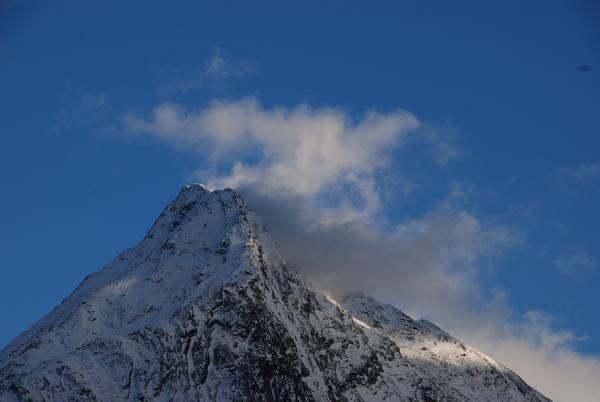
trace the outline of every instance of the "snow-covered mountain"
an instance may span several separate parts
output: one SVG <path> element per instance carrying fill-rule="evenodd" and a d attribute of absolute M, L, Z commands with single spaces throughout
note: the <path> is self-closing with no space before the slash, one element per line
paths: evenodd
<path fill-rule="evenodd" d="M 108 266 L 86 278 L 65 301 L 0 352 L 0 401 L 397 401 L 548 401 L 516 374 L 454 338 L 429 322 L 415 321 L 393 307 L 363 296 L 337 302 L 305 281 L 283 263 L 259 218 L 250 212 L 238 193 L 228 189 L 211 191 L 200 185 L 185 186 L 177 198 L 165 209 L 140 244 L 122 253 Z"/>

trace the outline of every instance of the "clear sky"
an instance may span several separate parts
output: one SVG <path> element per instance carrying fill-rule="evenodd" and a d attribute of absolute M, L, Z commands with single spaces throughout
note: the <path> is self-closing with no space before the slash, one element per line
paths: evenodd
<path fill-rule="evenodd" d="M 356 123 L 371 109 L 387 116 L 402 108 L 420 121 L 418 139 L 386 154 L 394 167 L 375 180 L 378 188 L 389 182 L 393 194 L 378 212 L 394 225 L 421 217 L 452 194 L 479 224 L 503 229 L 502 252 L 477 255 L 477 285 L 502 298 L 516 318 L 533 311 L 548 318 L 548 332 L 570 335 L 569 350 L 592 359 L 600 355 L 600 322 L 598 318 L 600 270 L 600 9 L 595 1 L 474 1 L 306 2 L 155 2 L 7 1 L 0 4 L 0 179 L 3 185 L 0 200 L 0 346 L 4 345 L 63 300 L 85 276 L 106 264 L 119 252 L 137 242 L 181 185 L 203 179 L 211 156 L 195 149 L 202 144 L 159 131 L 151 112 L 161 105 L 173 105 L 180 114 L 210 112 L 215 99 L 237 105 L 248 98 L 263 112 L 278 106 L 292 111 L 300 104 L 318 111 L 331 106 Z M 261 160 L 263 153 L 244 152 L 245 163 Z M 232 161 L 226 158 L 210 168 L 228 170 Z"/>

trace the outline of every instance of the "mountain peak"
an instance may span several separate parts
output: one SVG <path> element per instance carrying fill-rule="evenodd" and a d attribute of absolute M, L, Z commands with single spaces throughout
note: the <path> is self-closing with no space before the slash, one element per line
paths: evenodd
<path fill-rule="evenodd" d="M 134 247 L 122 253 L 112 263 L 85 279 L 72 295 L 0 353 L 0 401 L 76 400 L 81 401 L 270 401 L 279 400 L 316 401 L 367 401 L 392 400 L 443 401 L 496 400 L 547 401 L 543 396 L 523 382 L 518 376 L 428 323 L 415 321 L 393 307 L 363 296 L 351 298 L 340 304 L 306 283 L 299 274 L 288 269 L 256 217 L 249 210 L 238 193 L 230 189 L 211 191 L 203 185 L 185 186 L 173 202 L 165 208 L 144 239 Z"/>
<path fill-rule="evenodd" d="M 248 207 L 237 192 L 229 188 L 212 191 L 202 184 L 193 184 L 182 188 L 178 195 L 163 211 L 147 234 L 146 239 L 156 238 L 171 242 L 178 240 L 182 237 L 194 237 L 196 240 L 206 242 L 207 238 L 215 238 L 220 236 L 234 225 L 247 222 Z"/>

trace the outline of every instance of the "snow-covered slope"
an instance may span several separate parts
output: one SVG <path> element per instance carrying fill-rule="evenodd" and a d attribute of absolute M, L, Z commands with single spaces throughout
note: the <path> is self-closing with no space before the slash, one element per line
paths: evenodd
<path fill-rule="evenodd" d="M 299 275 L 286 267 L 258 217 L 251 214 L 238 194 L 230 189 L 211 191 L 200 185 L 187 186 L 164 211 L 140 244 L 118 256 L 110 265 L 88 277 L 64 302 L 0 352 L 0 401 L 9 401 L 362 401 L 522 401 L 543 401 L 547 399 L 523 382 L 517 375 L 455 339 L 429 322 L 415 321 L 394 308 L 365 297 L 355 297 L 340 303 L 308 285 Z"/>

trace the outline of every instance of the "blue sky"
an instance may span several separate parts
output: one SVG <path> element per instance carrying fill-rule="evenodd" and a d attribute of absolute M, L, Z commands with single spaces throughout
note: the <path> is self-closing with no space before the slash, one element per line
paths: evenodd
<path fill-rule="evenodd" d="M 185 144 L 169 144 L 163 136 L 135 134 L 123 119 L 128 115 L 152 123 L 152 111 L 163 103 L 177 104 L 186 114 L 209 109 L 214 99 L 233 103 L 250 98 L 266 112 L 278 105 L 293 111 L 300 103 L 316 110 L 332 106 L 357 123 L 371 109 L 386 115 L 403 108 L 421 122 L 420 134 L 389 154 L 391 163 L 375 182 L 389 189 L 380 212 L 391 225 L 422 217 L 456 188 L 460 189 L 460 207 L 484 225 L 504 228 L 512 240 L 499 256 L 482 255 L 478 263 L 478 283 L 490 294 L 501 294 L 516 318 L 533 310 L 551 317 L 552 331 L 572 331 L 578 339 L 568 347 L 583 356 L 600 356 L 600 322 L 597 317 L 600 258 L 600 118 L 600 9 L 592 1 L 470 2 L 338 2 L 299 4 L 228 2 L 181 2 L 176 5 L 156 2 L 53 2 L 9 1 L 0 6 L 0 158 L 2 183 L 0 249 L 3 276 L 0 285 L 1 347 L 67 296 L 81 280 L 140 239 L 161 210 L 185 182 L 201 180 L 210 156 Z M 210 168 L 227 172 L 233 160 L 226 157 Z M 251 164 L 262 157 L 249 151 L 243 157 Z"/>

